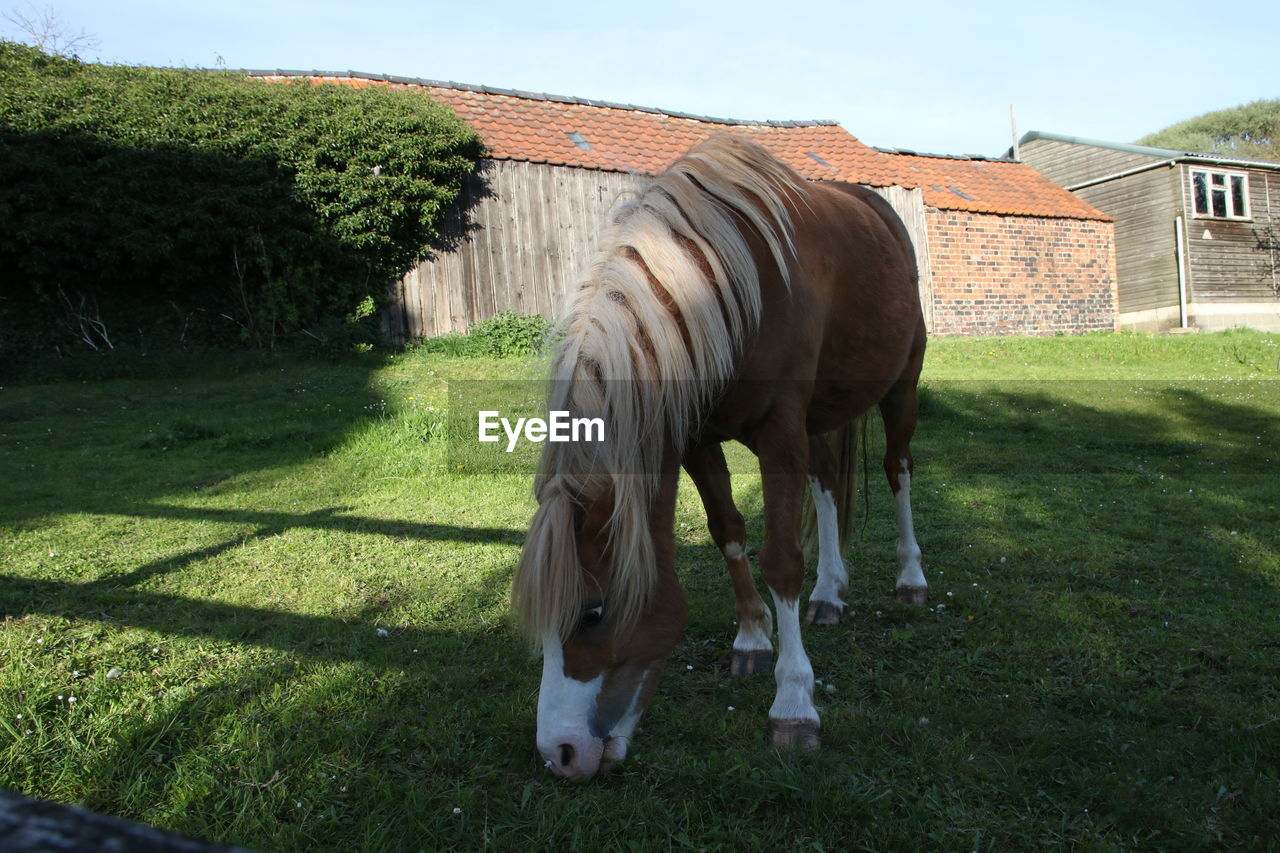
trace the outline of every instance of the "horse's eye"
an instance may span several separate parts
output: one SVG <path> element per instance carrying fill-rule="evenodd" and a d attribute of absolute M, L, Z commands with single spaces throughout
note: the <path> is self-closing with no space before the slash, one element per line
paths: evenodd
<path fill-rule="evenodd" d="M 604 612 L 604 605 L 602 603 L 585 608 L 582 614 L 579 626 L 580 629 L 585 629 L 593 627 L 600 624 L 603 620 Z"/>

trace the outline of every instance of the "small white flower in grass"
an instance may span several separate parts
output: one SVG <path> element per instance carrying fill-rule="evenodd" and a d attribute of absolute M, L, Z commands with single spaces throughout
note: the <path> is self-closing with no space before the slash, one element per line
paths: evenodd
<path fill-rule="evenodd" d="M 23 714 L 19 713 L 16 716 L 16 718 L 20 720 L 23 719 Z"/>
<path fill-rule="evenodd" d="M 728 706 L 727 709 L 729 712 L 733 712 L 737 709 L 733 706 Z"/>
<path fill-rule="evenodd" d="M 691 671 L 695 668 L 691 665 L 686 665 L 686 669 L 687 671 Z"/>
<path fill-rule="evenodd" d="M 828 684 L 824 686 L 827 693 L 832 693 L 836 692 L 837 688 L 834 684 Z"/>
<path fill-rule="evenodd" d="M 918 725 L 924 726 L 929 724 L 929 719 L 923 716 L 918 719 Z"/>
<path fill-rule="evenodd" d="M 120 668 L 113 668 L 108 671 L 105 677 L 109 680 L 115 680 L 119 679 L 122 674 Z"/>
<path fill-rule="evenodd" d="M 954 593 L 951 591 L 949 591 L 945 594 L 949 597 L 953 597 Z"/>
<path fill-rule="evenodd" d="M 376 636 L 380 638 L 384 638 L 388 636 L 388 630 L 380 627 L 376 629 Z"/>
<path fill-rule="evenodd" d="M 459 807 L 454 807 L 452 811 L 453 815 L 461 815 L 463 810 Z"/>
<path fill-rule="evenodd" d="M 74 704 L 77 700 L 75 696 L 70 696 L 67 700 L 69 704 Z"/>

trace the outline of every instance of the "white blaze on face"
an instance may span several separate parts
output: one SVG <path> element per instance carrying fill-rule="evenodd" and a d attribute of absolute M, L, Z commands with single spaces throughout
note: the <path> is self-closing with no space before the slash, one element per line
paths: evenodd
<path fill-rule="evenodd" d="M 587 683 L 568 677 L 564 671 L 563 647 L 558 636 L 549 632 L 543 638 L 543 672 L 538 701 L 537 724 L 537 745 L 540 752 L 550 762 L 559 765 L 566 745 L 572 747 L 575 763 L 590 762 L 594 768 L 598 763 L 604 745 L 590 732 L 590 719 L 595 710 L 603 679 L 601 674 Z M 593 762 L 590 755 L 596 752 Z"/>
<path fill-rule="evenodd" d="M 640 698 L 653 669 L 647 670 L 634 687 L 626 711 L 611 725 L 606 737 L 598 737 L 592 730 L 592 721 L 597 711 L 604 681 L 603 673 L 584 683 L 564 673 L 564 651 L 559 638 L 553 634 L 543 636 L 543 675 L 539 694 L 537 718 L 537 747 L 555 773 L 569 777 L 590 776 L 598 770 L 602 760 L 617 762 L 625 758 L 631 737 L 642 714 Z"/>
<path fill-rule="evenodd" d="M 907 461 L 903 459 L 901 463 L 902 470 L 898 475 L 899 489 L 896 496 L 896 508 L 899 531 L 897 554 L 900 570 L 897 586 L 926 587 L 927 583 L 921 566 L 921 552 L 915 538 L 910 497 L 911 478 Z"/>

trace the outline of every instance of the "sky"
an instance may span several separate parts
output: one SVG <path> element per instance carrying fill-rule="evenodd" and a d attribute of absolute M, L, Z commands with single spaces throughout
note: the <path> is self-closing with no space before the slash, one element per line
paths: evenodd
<path fill-rule="evenodd" d="M 932 153 L 1001 155 L 1012 142 L 1011 104 L 1019 133 L 1035 130 L 1127 143 L 1188 117 L 1264 98 L 1280 98 L 1280 67 L 1273 44 L 1280 27 L 1280 1 L 1241 0 L 1221 6 L 1170 0 L 1158 3 L 1097 0 L 991 2 L 987 0 L 846 2 L 652 0 L 630 3 L 380 0 L 0 0 L 0 12 L 53 10 L 69 35 L 85 31 L 98 45 L 79 54 L 85 60 L 127 64 L 245 69 L 353 70 L 581 97 L 725 118 L 760 120 L 835 120 L 866 144 Z M 13 24 L 0 19 L 0 36 L 26 40 Z"/>

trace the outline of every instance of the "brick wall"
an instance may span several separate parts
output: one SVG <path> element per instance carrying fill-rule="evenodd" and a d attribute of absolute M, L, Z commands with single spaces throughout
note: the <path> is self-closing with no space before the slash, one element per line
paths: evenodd
<path fill-rule="evenodd" d="M 1113 223 L 1106 222 L 993 215 L 932 209 L 926 215 L 932 275 L 933 335 L 1068 334 L 1115 328 L 1117 306 Z"/>

